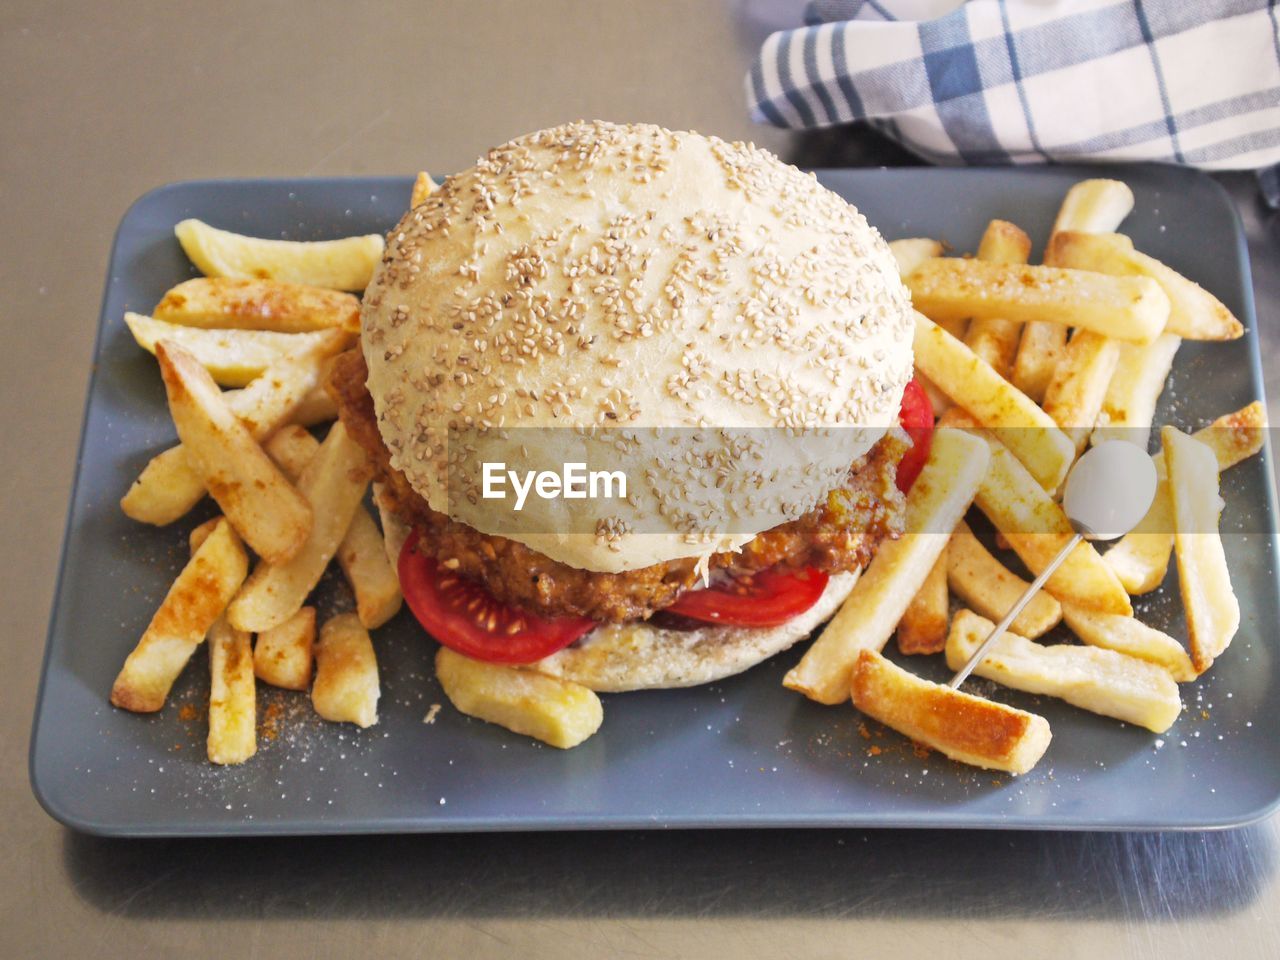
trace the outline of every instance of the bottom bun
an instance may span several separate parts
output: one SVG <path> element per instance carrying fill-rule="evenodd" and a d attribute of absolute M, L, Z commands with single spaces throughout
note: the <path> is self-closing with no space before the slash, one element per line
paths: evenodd
<path fill-rule="evenodd" d="M 858 571 L 833 575 L 819 599 L 810 609 L 781 625 L 770 627 L 705 626 L 687 631 L 660 627 L 641 621 L 601 626 L 576 643 L 528 666 L 532 670 L 578 683 L 600 693 L 693 686 L 712 682 L 744 671 L 792 646 L 832 616 L 848 595 L 858 579 Z"/>

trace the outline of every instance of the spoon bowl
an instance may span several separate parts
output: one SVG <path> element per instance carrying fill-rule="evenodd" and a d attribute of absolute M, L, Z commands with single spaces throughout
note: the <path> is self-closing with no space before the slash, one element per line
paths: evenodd
<path fill-rule="evenodd" d="M 1150 455 L 1138 446 L 1123 440 L 1108 440 L 1094 446 L 1077 460 L 1067 477 L 1062 506 L 1073 528 L 1087 539 L 1108 541 L 1119 538 L 1133 529 L 1144 517 L 1153 500 L 1157 482 L 1156 470 Z"/>

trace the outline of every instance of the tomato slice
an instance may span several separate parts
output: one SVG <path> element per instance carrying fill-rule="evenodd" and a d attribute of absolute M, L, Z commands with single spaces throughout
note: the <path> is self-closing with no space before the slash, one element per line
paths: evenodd
<path fill-rule="evenodd" d="M 442 644 L 460 653 L 478 660 L 515 664 L 532 663 L 561 649 L 596 627 L 594 620 L 581 618 L 543 618 L 499 602 L 479 584 L 438 567 L 434 560 L 417 549 L 419 536 L 415 533 L 406 542 L 399 559 L 398 570 L 402 591 L 410 610 L 426 630 Z"/>
<path fill-rule="evenodd" d="M 908 492 L 922 469 L 929 455 L 935 421 L 933 408 L 927 394 L 914 377 L 906 386 L 901 404 L 899 417 L 901 425 L 914 444 L 900 462 L 897 470 L 896 481 L 899 488 L 903 493 Z"/>
<path fill-rule="evenodd" d="M 700 621 L 739 626 L 774 626 L 785 622 L 812 607 L 823 593 L 829 579 L 828 574 L 812 568 L 799 571 L 786 570 L 774 567 L 748 575 L 734 578 L 713 586 L 684 593 L 666 611 Z"/>

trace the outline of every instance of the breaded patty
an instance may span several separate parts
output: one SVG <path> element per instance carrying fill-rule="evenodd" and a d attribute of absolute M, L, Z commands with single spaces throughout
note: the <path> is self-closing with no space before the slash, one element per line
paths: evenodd
<path fill-rule="evenodd" d="M 432 509 L 391 464 L 378 429 L 373 401 L 366 388 L 367 368 L 358 348 L 338 357 L 327 382 L 349 434 L 368 452 L 394 511 L 421 532 L 424 547 L 440 564 L 482 583 L 495 598 L 545 617 L 582 616 L 611 623 L 644 618 L 666 607 L 699 581 L 696 558 L 678 559 L 623 573 L 595 572 L 568 566 L 511 539 L 485 534 Z M 896 468 L 910 442 L 895 428 L 851 468 L 847 485 L 830 493 L 825 503 L 802 517 L 759 534 L 739 551 L 713 554 L 710 567 L 736 576 L 779 565 L 795 568 L 813 567 L 828 572 L 848 571 L 865 565 L 882 539 L 899 535 L 904 501 L 895 484 Z"/>

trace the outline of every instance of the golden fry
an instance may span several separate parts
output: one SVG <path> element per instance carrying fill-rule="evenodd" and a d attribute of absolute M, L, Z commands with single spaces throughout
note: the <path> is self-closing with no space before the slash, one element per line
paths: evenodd
<path fill-rule="evenodd" d="M 1048 723 L 1043 717 L 977 697 L 915 676 L 890 662 L 876 651 L 863 649 L 853 671 L 850 698 L 857 709 L 907 737 L 964 764 L 1021 774 L 1030 771 L 1044 754 L 1052 737 Z"/>
<path fill-rule="evenodd" d="M 194 358 L 180 347 L 163 340 L 158 346 L 157 353 L 173 419 L 191 469 L 199 477 L 236 531 L 260 556 L 278 563 L 293 556 L 305 543 L 312 524 L 312 511 L 303 496 L 293 488 L 266 456 L 243 423 L 231 413 L 213 381 Z"/>
<path fill-rule="evenodd" d="M 851 670 L 861 649 L 881 650 L 947 543 L 948 532 L 954 528 L 971 502 L 987 466 L 988 452 L 985 443 L 958 430 L 936 429 L 928 461 L 908 495 L 905 529 L 911 532 L 883 544 L 838 612 L 808 649 L 803 658 L 784 678 L 784 685 L 822 703 L 837 704 L 848 698 Z"/>
<path fill-rule="evenodd" d="M 371 638 L 354 614 L 342 614 L 332 618 L 323 625 L 314 649 L 316 671 L 311 693 L 313 707 L 318 715 L 329 721 L 352 723 L 364 729 L 377 723 L 377 705 L 380 695 L 379 671 Z"/>
<path fill-rule="evenodd" d="M 1075 447 L 1050 416 L 978 358 L 961 342 L 924 317 L 917 315 L 914 341 L 916 366 L 976 420 L 993 431 L 1023 462 L 1045 489 L 1055 491 L 1065 478 L 1075 457 Z"/>
<path fill-rule="evenodd" d="M 186 219 L 175 225 L 175 233 L 185 253 L 206 276 L 274 280 L 355 292 L 365 288 L 382 256 L 384 245 L 383 236 L 376 234 L 313 242 L 277 240 L 249 237 L 218 229 L 196 219 Z"/>
<path fill-rule="evenodd" d="M 344 347 L 346 335 L 331 330 L 322 341 L 296 355 L 285 358 L 243 390 L 225 392 L 223 397 L 229 409 L 245 425 L 256 440 L 262 441 L 287 420 L 296 416 L 309 393 L 317 388 L 324 362 Z M 123 512 L 132 519 L 157 525 L 165 525 L 185 516 L 206 494 L 205 484 L 188 463 L 183 446 L 179 444 L 152 458 L 120 502 Z"/>
<path fill-rule="evenodd" d="M 1148 345 L 1119 343 L 1116 367 L 1109 383 L 1092 437 L 1094 444 L 1109 439 L 1125 440 L 1146 449 L 1157 404 L 1167 382 L 1175 355 L 1182 341 L 1175 334 L 1163 333 Z"/>
<path fill-rule="evenodd" d="M 1231 585 L 1230 576 L 1218 527 L 1222 503 L 1219 493 L 1218 463 L 1213 449 L 1170 426 L 1164 426 L 1161 433 L 1173 519 L 1174 547 L 1178 562 L 1179 584 L 1187 621 L 1191 658 L 1197 672 L 1203 673 L 1231 642 L 1240 624 L 1239 604 Z"/>
<path fill-rule="evenodd" d="M 1195 679 L 1196 673 L 1189 656 L 1177 640 L 1134 618 L 1095 612 L 1069 603 L 1063 606 L 1063 617 L 1069 629 L 1086 644 L 1112 650 L 1156 664 L 1168 670 L 1175 681 L 1184 682 Z"/>
<path fill-rule="evenodd" d="M 1145 344 L 1163 332 L 1169 313 L 1169 299 L 1157 283 L 1145 277 L 1114 277 L 1098 273 L 1045 266 L 1006 264 L 959 258 L 936 258 L 924 262 L 904 279 L 917 310 L 938 322 L 995 317 L 1023 322 L 1046 321 L 1092 330 L 1116 338 Z"/>
<path fill-rule="evenodd" d="M 275 687 L 294 690 L 306 690 L 311 681 L 316 630 L 316 607 L 304 606 L 291 617 L 280 624 L 258 634 L 253 653 L 254 670 L 258 679 Z"/>
<path fill-rule="evenodd" d="M 603 709 L 599 697 L 591 690 L 577 683 L 499 664 L 473 660 L 442 646 L 436 656 L 437 676 L 446 695 L 459 711 L 562 749 L 577 746 L 596 732 L 603 721 Z"/>
<path fill-rule="evenodd" d="M 947 587 L 948 550 L 945 546 L 919 590 L 908 606 L 897 626 L 897 642 L 899 651 L 905 655 L 939 653 L 944 649 L 949 617 L 949 597 Z"/>
<path fill-rule="evenodd" d="M 221 616 L 208 633 L 211 682 L 208 713 L 207 757 L 211 763 L 234 766 L 247 760 L 256 753 L 256 702 L 251 642 L 249 634 L 232 629 Z"/>
<path fill-rule="evenodd" d="M 1073 441 L 1077 452 L 1082 451 L 1099 417 L 1119 356 L 1120 342 L 1092 331 L 1079 330 L 1070 339 L 1047 387 L 1042 407 Z"/>
<path fill-rule="evenodd" d="M 188 280 L 170 289 L 151 313 L 156 320 L 190 327 L 255 330 L 296 333 L 335 328 L 358 334 L 360 328 L 360 301 L 349 293 L 271 280 L 216 277 L 201 277 Z"/>
<path fill-rule="evenodd" d="M 1170 302 L 1170 311 L 1166 327 L 1167 332 L 1190 340 L 1231 340 L 1243 335 L 1244 327 L 1220 301 L 1197 284 L 1155 259 L 1136 250 L 1128 237 L 1113 233 L 1064 232 L 1053 236 L 1048 253 L 1059 266 L 1094 271 L 1112 276 L 1149 278 L 1160 285 Z"/>
<path fill-rule="evenodd" d="M 346 330 L 323 330 L 306 333 L 282 333 L 254 330 L 205 329 L 168 323 L 128 311 L 123 319 L 139 346 L 154 354 L 159 341 L 166 340 L 187 349 L 220 386 L 236 388 L 244 387 L 277 365 L 301 354 L 337 341 L 335 353 L 351 342 L 352 335 Z"/>
<path fill-rule="evenodd" d="M 1172 726 L 1182 708 L 1176 682 L 1163 667 L 1107 649 L 1070 644 L 1042 645 L 1012 633 L 1003 634 L 976 667 L 973 673 L 1002 685 L 1030 693 L 1056 697 L 1088 711 L 1139 725 L 1158 734 Z M 954 616 L 946 647 L 947 664 L 952 670 L 959 670 L 996 625 L 966 609 Z"/>
<path fill-rule="evenodd" d="M 212 625 L 221 615 L 246 576 L 249 561 L 239 539 L 226 521 L 222 520 L 196 551 L 172 585 L 134 650 L 130 653 L 114 683 L 110 697 L 112 705 L 135 712 L 154 712 L 161 709 L 174 682 Z"/>

